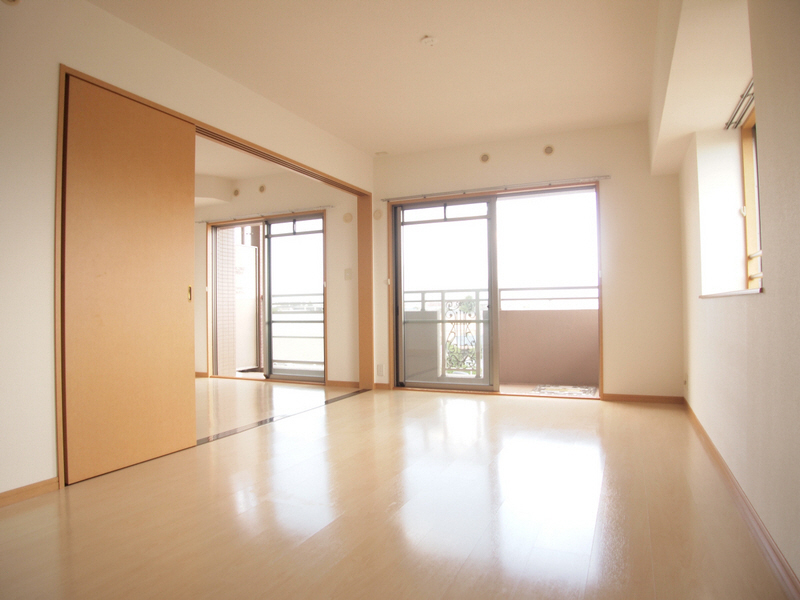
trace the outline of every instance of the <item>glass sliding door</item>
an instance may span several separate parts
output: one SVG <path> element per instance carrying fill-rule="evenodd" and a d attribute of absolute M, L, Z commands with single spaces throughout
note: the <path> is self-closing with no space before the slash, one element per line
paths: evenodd
<path fill-rule="evenodd" d="M 308 216 L 272 220 L 265 222 L 265 309 L 264 336 L 265 376 L 283 379 L 296 379 L 325 381 L 325 329 L 324 224 L 321 214 Z"/>
<path fill-rule="evenodd" d="M 397 250 L 396 278 L 397 286 L 398 383 L 405 386 L 486 389 L 493 389 L 491 306 L 492 292 L 490 250 L 490 213 L 494 207 L 488 200 L 475 200 L 468 202 L 396 206 L 395 211 Z"/>

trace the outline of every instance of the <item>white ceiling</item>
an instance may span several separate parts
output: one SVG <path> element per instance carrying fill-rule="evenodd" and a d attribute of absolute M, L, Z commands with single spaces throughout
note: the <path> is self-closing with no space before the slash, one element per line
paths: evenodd
<path fill-rule="evenodd" d="M 649 110 L 658 0 L 305 0 L 168 0 L 89 0 L 100 7 L 182 51 L 364 151 L 399 153 L 535 134 L 647 120 Z M 426 34 L 439 40 L 432 47 L 419 42 Z"/>

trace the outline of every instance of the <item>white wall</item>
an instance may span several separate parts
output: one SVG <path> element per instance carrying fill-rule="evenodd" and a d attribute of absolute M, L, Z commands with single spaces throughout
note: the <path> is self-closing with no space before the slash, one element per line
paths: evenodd
<path fill-rule="evenodd" d="M 687 399 L 795 572 L 800 574 L 800 460 L 800 394 L 800 369 L 797 364 L 800 353 L 800 208 L 797 195 L 800 188 L 800 121 L 796 112 L 800 102 L 800 4 L 793 0 L 749 0 L 754 79 L 756 91 L 762 243 L 764 252 L 764 293 L 757 295 L 699 300 L 699 235 L 696 223 L 698 196 L 696 162 L 689 155 L 682 165 L 681 184 L 685 245 L 687 353 L 689 376 Z"/>
<path fill-rule="evenodd" d="M 55 165 L 59 62 L 292 158 L 362 188 L 372 189 L 372 166 L 371 157 L 173 49 L 82 0 L 25 0 L 14 7 L 0 2 L 0 209 L 0 279 L 3 283 L 0 312 L 0 492 L 56 477 L 54 377 L 54 227 Z"/>
<path fill-rule="evenodd" d="M 565 133 L 414 154 L 378 157 L 375 162 L 375 184 L 374 207 L 385 214 L 375 225 L 375 280 L 376 364 L 388 365 L 388 285 L 386 206 L 380 199 L 418 194 L 601 175 L 611 176 L 600 183 L 601 255 L 603 282 L 604 387 L 607 393 L 679 396 L 683 394 L 682 283 L 678 185 L 677 176 L 650 176 L 649 169 L 648 136 L 646 124 L 633 125 Z M 551 143 L 556 151 L 547 157 L 542 148 Z M 483 152 L 491 155 L 486 164 L 478 159 Z M 378 382 L 387 382 L 389 378 L 377 376 Z"/>
<path fill-rule="evenodd" d="M 195 219 L 213 222 L 325 206 L 326 220 L 327 358 L 327 380 L 357 382 L 358 378 L 357 219 L 356 197 L 297 174 L 287 172 L 266 177 L 235 181 L 234 186 L 241 192 L 228 203 L 195 209 Z M 195 237 L 196 255 L 195 285 L 199 291 L 206 286 L 206 228 L 204 224 L 197 224 Z M 205 302 L 200 315 L 200 305 L 196 305 L 196 371 L 207 372 Z M 353 278 L 345 280 L 345 269 L 350 269 Z M 354 219 L 345 224 L 344 215 L 350 213 Z M 263 193 L 258 190 L 262 184 L 266 187 Z"/>

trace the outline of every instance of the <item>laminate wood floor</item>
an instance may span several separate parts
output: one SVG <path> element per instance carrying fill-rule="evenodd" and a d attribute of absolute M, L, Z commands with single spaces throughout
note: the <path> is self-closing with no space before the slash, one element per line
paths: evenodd
<path fill-rule="evenodd" d="M 196 400 L 196 428 L 198 441 L 209 441 L 218 436 L 237 431 L 267 421 L 280 419 L 312 409 L 321 407 L 330 402 L 357 392 L 358 388 L 351 388 L 266 381 L 262 375 L 260 380 L 251 380 L 216 378 L 195 378 Z"/>
<path fill-rule="evenodd" d="M 0 598 L 560 598 L 683 598 L 768 599 L 783 597 L 681 406 L 620 404 L 583 400 L 531 398 L 403 391 L 369 392 L 0 509 Z"/>

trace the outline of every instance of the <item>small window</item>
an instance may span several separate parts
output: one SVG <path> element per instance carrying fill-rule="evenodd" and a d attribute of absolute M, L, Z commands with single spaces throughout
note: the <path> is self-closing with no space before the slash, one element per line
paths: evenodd
<path fill-rule="evenodd" d="M 762 269 L 762 255 L 760 229 L 757 154 L 756 113 L 754 108 L 745 120 L 741 127 L 744 207 L 747 261 L 747 289 L 761 289 L 763 276 Z"/>

